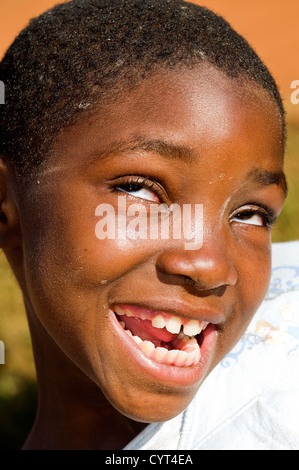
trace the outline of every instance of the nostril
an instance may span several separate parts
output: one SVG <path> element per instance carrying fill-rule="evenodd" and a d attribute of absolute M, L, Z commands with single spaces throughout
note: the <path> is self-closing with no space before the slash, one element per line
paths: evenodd
<path fill-rule="evenodd" d="M 5 225 L 7 222 L 7 217 L 2 211 L 0 214 L 0 222 L 4 223 Z"/>
<path fill-rule="evenodd" d="M 201 281 L 196 279 L 193 279 L 187 276 L 182 276 L 183 279 L 182 284 L 184 284 L 186 291 L 187 291 L 192 294 L 195 295 L 202 297 L 204 296 L 213 295 L 217 297 L 221 297 L 225 292 L 229 284 L 224 284 L 218 287 L 214 287 L 210 288 L 205 287 Z"/>

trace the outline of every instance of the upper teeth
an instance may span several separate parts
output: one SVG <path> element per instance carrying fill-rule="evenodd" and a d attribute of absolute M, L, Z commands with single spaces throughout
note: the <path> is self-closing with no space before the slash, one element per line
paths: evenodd
<path fill-rule="evenodd" d="M 167 314 L 158 314 L 153 316 L 145 311 L 145 312 L 140 315 L 140 318 L 144 320 L 151 320 L 153 327 L 161 329 L 165 327 L 170 333 L 174 334 L 178 334 L 183 326 L 183 331 L 185 335 L 190 336 L 194 336 L 199 334 L 209 323 L 205 321 L 193 320 L 187 320 L 180 317 Z M 119 306 L 115 306 L 114 310 L 118 315 L 137 316 L 131 310 L 127 308 L 123 308 Z"/>
<path fill-rule="evenodd" d="M 185 335 L 192 336 L 199 334 L 207 325 L 207 322 L 200 322 L 196 320 L 190 320 L 189 322 L 184 325 L 183 330 Z"/>

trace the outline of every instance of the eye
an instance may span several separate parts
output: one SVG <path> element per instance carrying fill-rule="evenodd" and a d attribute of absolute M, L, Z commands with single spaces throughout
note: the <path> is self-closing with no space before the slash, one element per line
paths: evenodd
<path fill-rule="evenodd" d="M 274 223 L 277 218 L 272 209 L 265 207 L 258 206 L 258 208 L 245 208 L 239 212 L 235 213 L 231 219 L 231 222 L 235 221 L 239 223 L 256 226 L 261 227 L 271 227 Z"/>
<path fill-rule="evenodd" d="M 255 213 L 251 211 L 245 211 L 243 212 L 238 214 L 231 220 L 233 220 L 246 224 L 258 226 L 265 226 L 263 217 L 259 214 Z"/>
<path fill-rule="evenodd" d="M 116 189 L 116 190 L 132 195 L 141 199 L 145 199 L 146 200 L 155 202 L 159 202 L 159 198 L 153 191 L 143 187 L 139 184 L 132 183 L 128 183 L 128 184 L 119 185 Z"/>
<path fill-rule="evenodd" d="M 119 184 L 115 186 L 115 190 L 121 192 L 131 195 L 140 199 L 152 202 L 159 203 L 164 199 L 165 199 L 165 195 L 159 183 L 142 177 L 130 177 L 130 179 Z"/>

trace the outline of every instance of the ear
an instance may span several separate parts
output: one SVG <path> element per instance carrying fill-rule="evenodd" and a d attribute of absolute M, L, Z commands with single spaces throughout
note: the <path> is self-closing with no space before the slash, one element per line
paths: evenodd
<path fill-rule="evenodd" d="M 14 194 L 12 184 L 13 179 L 11 170 L 7 166 L 0 157 L 0 248 L 6 251 L 15 249 L 21 246 L 19 215 L 16 203 L 13 194 Z"/>

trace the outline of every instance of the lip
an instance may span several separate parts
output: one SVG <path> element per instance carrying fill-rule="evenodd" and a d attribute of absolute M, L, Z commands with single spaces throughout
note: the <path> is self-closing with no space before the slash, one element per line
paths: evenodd
<path fill-rule="evenodd" d="M 119 302 L 119 301 L 111 303 L 111 305 L 128 305 L 137 308 L 146 309 L 157 313 L 164 312 L 188 320 L 195 320 L 204 321 L 217 325 L 225 322 L 225 315 L 223 311 L 203 305 L 196 305 L 187 303 L 187 302 L 170 299 L 162 300 L 151 300 L 150 302 L 139 300 L 138 303 L 129 301 L 123 302 Z"/>
<path fill-rule="evenodd" d="M 117 319 L 112 309 L 110 307 L 108 317 L 114 334 L 119 342 L 128 363 L 136 368 L 137 373 L 146 375 L 153 380 L 164 385 L 173 386 L 183 386 L 185 387 L 192 386 L 201 382 L 205 376 L 211 362 L 217 341 L 217 328 L 215 323 L 210 322 L 206 329 L 202 331 L 201 357 L 199 361 L 196 365 L 185 367 L 159 363 L 145 356 L 141 350 L 131 338 L 127 335 Z M 158 308 L 152 305 L 151 308 L 143 304 L 142 308 L 148 308 L 149 310 L 162 311 L 162 310 L 175 316 L 176 314 L 168 308 L 164 309 L 162 305 Z M 198 318 L 200 314 L 211 313 L 210 309 L 201 309 L 196 316 L 187 318 L 208 321 L 207 317 Z"/>

